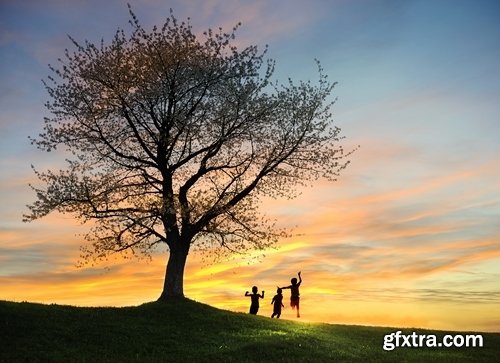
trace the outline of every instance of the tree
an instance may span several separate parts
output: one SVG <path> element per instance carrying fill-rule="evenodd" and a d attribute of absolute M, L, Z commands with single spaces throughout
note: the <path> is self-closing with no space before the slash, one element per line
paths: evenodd
<path fill-rule="evenodd" d="M 349 162 L 339 143 L 340 129 L 331 125 L 330 108 L 335 101 L 327 101 L 335 84 L 329 82 L 318 62 L 319 85 L 289 80 L 285 86 L 272 81 L 274 61 L 264 59 L 265 52 L 259 53 L 255 45 L 240 50 L 233 45 L 238 25 L 230 33 L 206 31 L 201 40 L 194 33 L 189 22 L 179 22 L 171 13 L 162 27 L 146 31 L 130 9 L 132 29 L 129 36 L 119 28 L 110 44 L 79 43 L 70 37 L 75 49 L 71 52 L 67 50 L 58 67 L 49 66 L 53 73 L 44 83 L 50 99 L 46 106 L 52 116 L 45 119 L 44 131 L 31 142 L 41 150 L 50 151 L 62 146 L 71 155 L 66 168 L 56 171 L 35 172 L 44 187 L 32 187 L 38 197 L 24 217 L 25 221 L 32 221 L 55 211 L 70 213 L 84 222 L 92 221 L 93 225 L 86 237 L 89 243 L 84 249 L 84 259 L 103 258 L 113 253 L 127 251 L 149 254 L 158 244 L 167 244 L 169 252 L 164 286 L 160 299 L 183 296 L 183 273 L 190 248 L 243 253 L 250 248 L 266 249 L 285 234 L 257 211 L 261 197 L 294 197 L 296 186 L 321 178 L 334 179 Z"/>

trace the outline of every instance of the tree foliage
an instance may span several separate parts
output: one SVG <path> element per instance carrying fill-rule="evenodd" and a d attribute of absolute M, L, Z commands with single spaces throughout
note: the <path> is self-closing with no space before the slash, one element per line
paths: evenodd
<path fill-rule="evenodd" d="M 319 83 L 289 81 L 282 85 L 273 80 L 274 63 L 254 46 L 239 49 L 234 43 L 237 26 L 229 33 L 209 30 L 199 37 L 188 22 L 180 22 L 171 14 L 161 27 L 146 31 L 130 9 L 132 31 L 129 35 L 119 29 L 109 44 L 80 43 L 73 39 L 74 51 L 66 50 L 57 67 L 50 66 L 52 73 L 44 83 L 50 99 L 46 105 L 52 116 L 45 119 L 44 131 L 31 142 L 42 150 L 49 151 L 61 147 L 72 154 L 64 170 L 35 172 L 43 186 L 32 187 L 37 196 L 24 220 L 29 221 L 42 217 L 53 211 L 72 214 L 84 222 L 92 221 L 85 258 L 102 258 L 111 253 L 129 250 L 148 254 L 158 244 L 167 244 L 171 254 L 176 251 L 186 256 L 192 246 L 207 250 L 242 252 L 250 248 L 264 249 L 277 241 L 284 234 L 258 211 L 260 197 L 293 197 L 297 186 L 321 178 L 333 180 L 349 162 L 339 143 L 341 130 L 331 124 L 331 93 L 336 83 L 329 82 L 318 62 Z"/>

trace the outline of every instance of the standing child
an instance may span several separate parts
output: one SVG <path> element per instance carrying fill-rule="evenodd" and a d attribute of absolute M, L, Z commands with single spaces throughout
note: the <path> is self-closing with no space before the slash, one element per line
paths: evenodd
<path fill-rule="evenodd" d="M 298 319 L 300 316 L 299 305 L 300 301 L 300 297 L 299 288 L 301 284 L 302 280 L 301 276 L 301 272 L 299 270 L 298 275 L 299 279 L 298 283 L 296 278 L 292 278 L 291 281 L 291 285 L 284 287 L 281 288 L 284 289 L 290 289 L 291 291 L 291 305 L 292 309 L 293 309 L 297 308 L 297 315 Z"/>
<path fill-rule="evenodd" d="M 273 309 L 273 313 L 270 318 L 274 318 L 276 315 L 276 318 L 279 318 L 281 314 L 281 308 L 285 306 L 283 305 L 282 300 L 283 300 L 282 289 L 280 288 L 277 289 L 277 293 L 273 298 L 271 304 L 274 304 Z"/>
<path fill-rule="evenodd" d="M 245 296 L 250 296 L 251 298 L 251 304 L 249 313 L 255 315 L 256 315 L 259 309 L 259 298 L 264 298 L 264 291 L 262 291 L 262 295 L 258 294 L 258 290 L 257 286 L 253 286 L 252 289 L 252 294 L 251 294 L 247 291 L 246 290 Z"/>

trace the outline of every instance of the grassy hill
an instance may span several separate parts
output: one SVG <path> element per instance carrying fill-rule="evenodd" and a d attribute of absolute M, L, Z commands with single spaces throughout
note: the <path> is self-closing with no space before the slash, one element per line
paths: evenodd
<path fill-rule="evenodd" d="M 383 351 L 383 336 L 399 329 L 389 328 L 304 323 L 273 319 L 245 314 L 228 312 L 189 300 L 179 300 L 162 304 L 150 303 L 136 307 L 118 308 L 86 308 L 0 301 L 0 362 L 213 362 L 267 362 L 398 361 L 494 362 L 500 357 L 500 334 L 484 333 L 484 348 L 397 348 L 392 351 Z M 445 332 L 417 330 L 418 334 L 434 334 L 442 337 Z M 407 335 L 413 330 L 404 330 Z"/>

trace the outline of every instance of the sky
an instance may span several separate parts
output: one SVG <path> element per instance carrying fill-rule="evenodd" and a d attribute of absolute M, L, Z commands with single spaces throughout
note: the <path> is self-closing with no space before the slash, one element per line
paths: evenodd
<path fill-rule="evenodd" d="M 238 45 L 269 46 L 268 56 L 276 60 L 275 79 L 318 80 L 314 59 L 319 59 L 330 80 L 337 81 L 332 123 L 342 128 L 345 149 L 361 146 L 350 158 L 351 163 L 336 182 L 318 181 L 294 200 L 266 200 L 262 208 L 283 227 L 293 227 L 295 234 L 264 254 L 212 263 L 196 253 L 190 253 L 185 279 L 185 295 L 191 299 L 233 311 L 247 312 L 250 302 L 244 295 L 254 284 L 267 293 L 258 315 L 271 316 L 270 302 L 277 285 L 285 285 L 302 270 L 301 321 L 440 329 L 449 330 L 500 331 L 500 84 L 500 3 L 496 1 L 466 1 L 314 0 L 306 1 L 220 0 L 128 0 L 144 27 L 162 23 L 172 9 L 179 20 L 189 17 L 196 32 L 220 26 L 228 30 L 241 21 L 237 36 Z M 31 145 L 27 136 L 36 136 L 42 129 L 48 97 L 41 81 L 50 74 L 48 63 L 55 64 L 71 44 L 67 36 L 90 41 L 110 40 L 118 27 L 129 30 L 126 1 L 0 0 L 0 300 L 23 301 L 91 306 L 135 306 L 158 298 L 162 288 L 167 254 L 159 250 L 151 260 L 126 260 L 117 256 L 104 263 L 77 268 L 85 227 L 68 215 L 53 214 L 26 225 L 21 218 L 36 197 L 27 184 L 37 182 L 30 165 L 43 169 L 60 166 L 60 155 L 43 153 Z M 288 303 L 281 318 L 295 319 Z"/>

